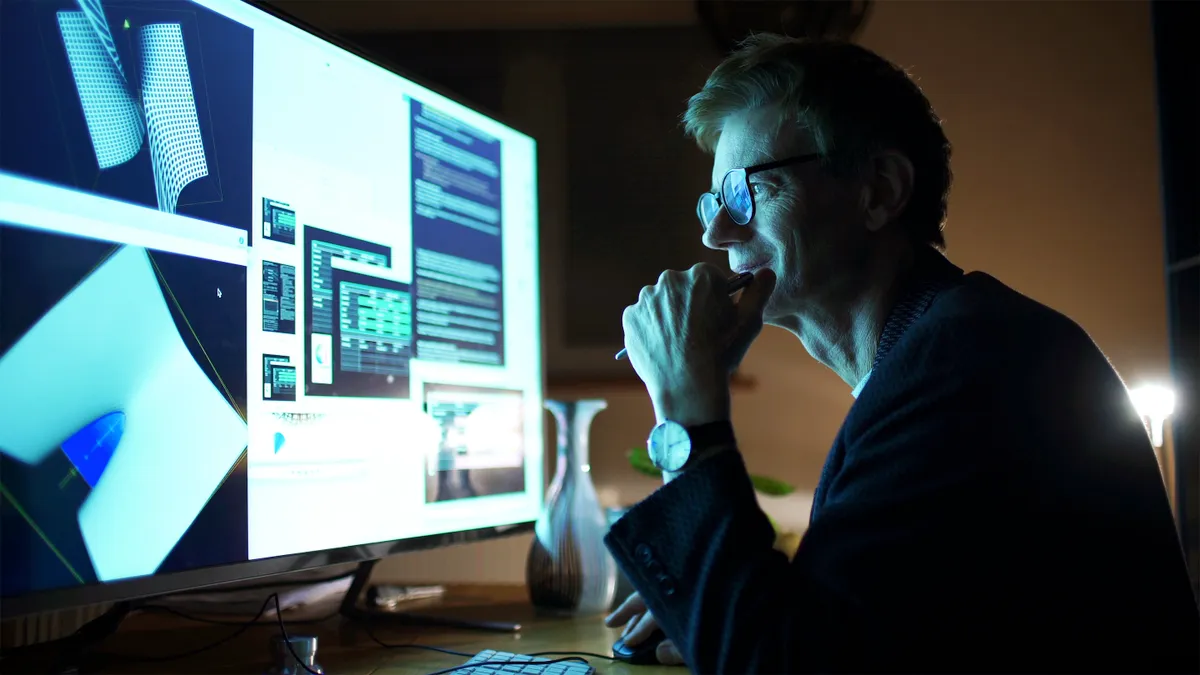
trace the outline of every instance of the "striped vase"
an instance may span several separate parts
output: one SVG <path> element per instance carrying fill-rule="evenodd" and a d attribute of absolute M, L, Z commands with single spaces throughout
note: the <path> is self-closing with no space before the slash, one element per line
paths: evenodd
<path fill-rule="evenodd" d="M 596 414 L 608 406 L 604 400 L 582 400 L 578 401 L 546 401 L 546 407 L 555 417 L 557 428 L 557 453 L 556 470 L 535 528 L 535 535 L 527 561 L 526 579 L 532 603 L 539 611 L 559 615 L 581 616 L 601 614 L 609 610 L 615 594 L 617 568 L 602 540 L 608 528 L 606 516 L 601 508 L 591 476 L 588 457 L 590 425 Z"/>

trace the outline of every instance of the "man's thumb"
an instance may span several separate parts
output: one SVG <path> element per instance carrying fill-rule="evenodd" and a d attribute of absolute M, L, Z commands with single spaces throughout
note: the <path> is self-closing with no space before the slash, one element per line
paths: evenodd
<path fill-rule="evenodd" d="M 753 281 L 742 293 L 737 303 L 738 323 L 740 329 L 752 328 L 762 320 L 762 315 L 775 287 L 776 279 L 774 272 L 768 268 L 763 268 L 755 272 Z"/>

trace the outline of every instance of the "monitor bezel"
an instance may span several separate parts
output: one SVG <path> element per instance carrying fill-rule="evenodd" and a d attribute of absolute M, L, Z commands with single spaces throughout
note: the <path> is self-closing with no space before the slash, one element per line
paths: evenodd
<path fill-rule="evenodd" d="M 0 616 L 5 619 L 90 605 L 137 600 L 219 585 L 250 581 L 323 567 L 371 561 L 394 555 L 499 538 L 533 532 L 535 520 L 528 520 L 510 524 L 352 546 L 211 566 L 189 570 L 73 587 L 33 591 L 25 594 L 0 598 Z M 410 73 L 359 45 L 313 25 L 263 0 L 240 1 L 405 79 L 478 112 L 530 138 L 534 142 L 535 173 L 538 159 L 535 137 L 500 114 Z M 541 376 L 543 397 L 547 390 L 545 356 L 543 350 Z M 539 283 L 539 304 L 544 304 Z"/>

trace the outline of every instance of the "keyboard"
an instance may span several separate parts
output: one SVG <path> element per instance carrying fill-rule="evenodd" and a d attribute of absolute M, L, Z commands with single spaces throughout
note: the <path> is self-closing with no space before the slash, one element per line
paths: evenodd
<path fill-rule="evenodd" d="M 464 666 L 454 672 L 471 675 L 594 675 L 595 669 L 584 661 L 557 661 L 550 663 L 551 659 L 491 650 L 484 650 L 472 657 Z"/>

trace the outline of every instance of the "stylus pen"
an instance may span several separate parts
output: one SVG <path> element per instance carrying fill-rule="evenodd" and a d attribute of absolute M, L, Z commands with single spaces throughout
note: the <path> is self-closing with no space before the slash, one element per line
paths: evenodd
<path fill-rule="evenodd" d="M 749 286 L 753 279 L 753 274 L 748 272 L 736 275 L 727 280 L 727 293 L 731 295 Z M 627 350 L 623 348 L 615 355 L 615 360 L 621 360 L 627 358 Z"/>

